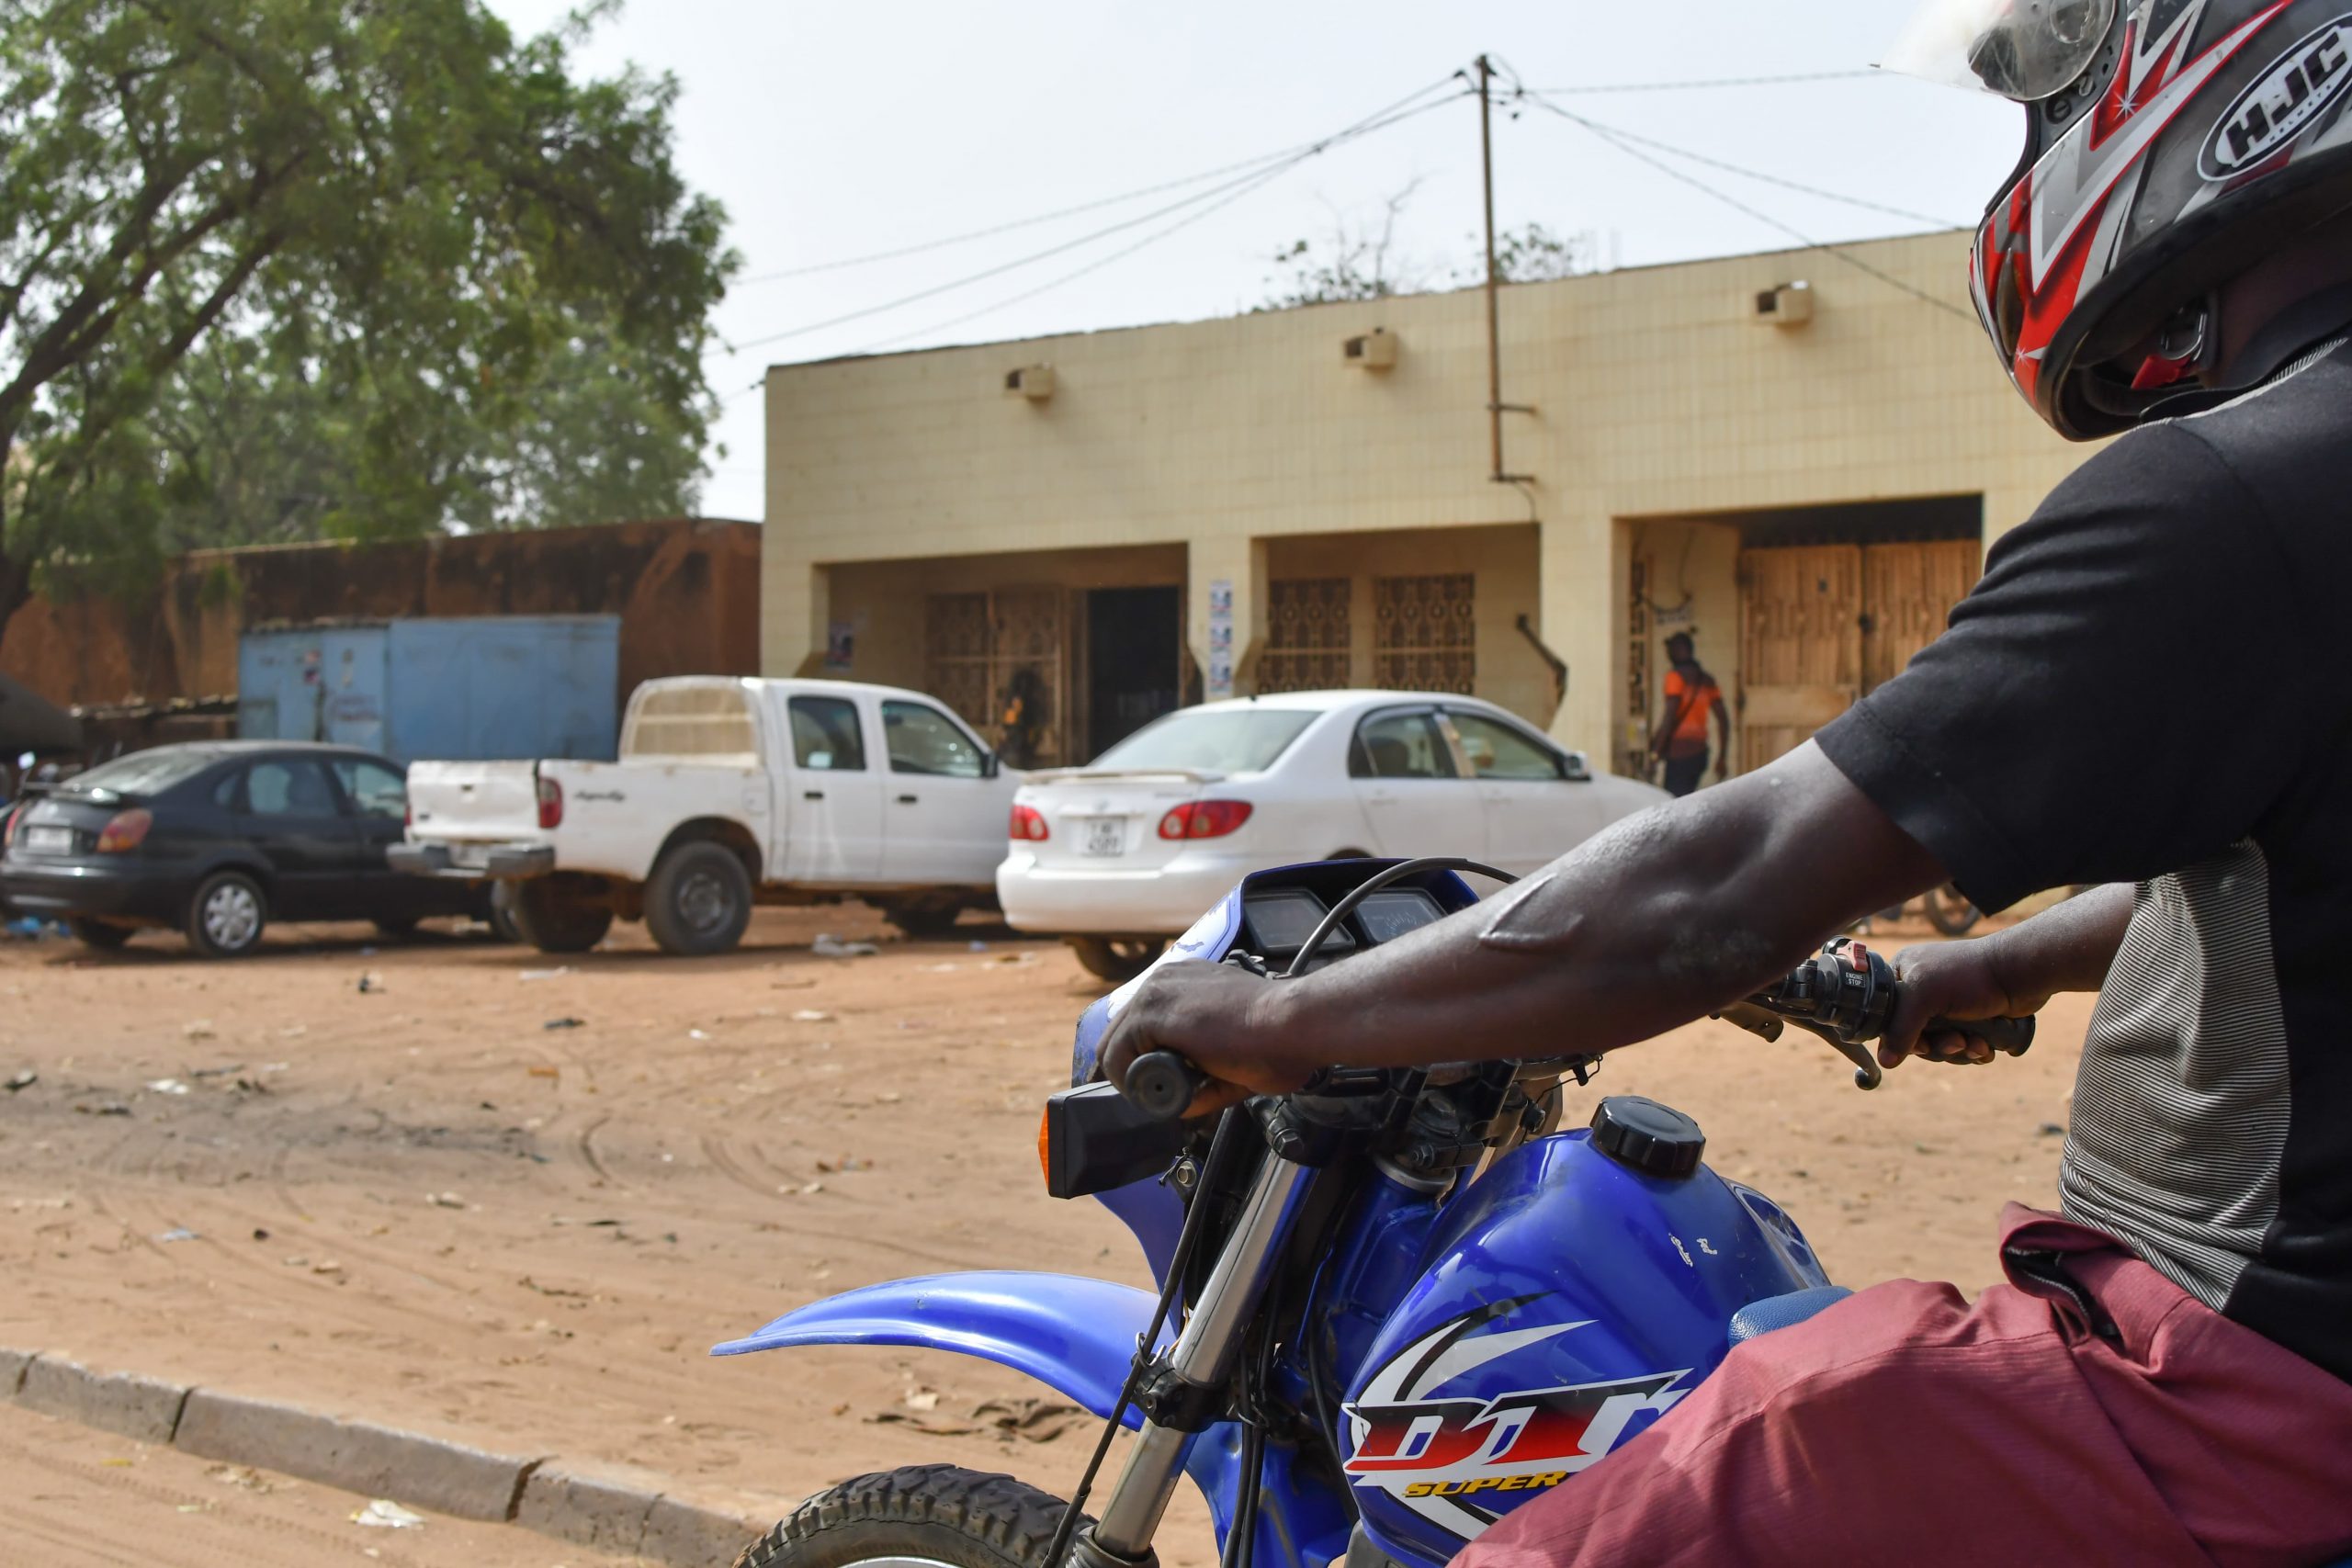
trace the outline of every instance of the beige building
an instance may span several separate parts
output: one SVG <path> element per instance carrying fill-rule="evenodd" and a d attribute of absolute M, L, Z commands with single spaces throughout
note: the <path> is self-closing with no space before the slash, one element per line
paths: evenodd
<path fill-rule="evenodd" d="M 933 690 L 994 738 L 1014 696 L 1025 700 L 1036 761 L 1083 761 L 1146 716 L 1200 696 L 1344 684 L 1467 692 L 1500 702 L 1621 772 L 1639 757 L 1657 706 L 1663 637 L 1684 626 L 1736 705 L 1736 766 L 1769 761 L 1902 665 L 1977 574 L 1983 543 L 2019 520 L 2084 454 L 2041 425 L 2007 385 L 1965 299 L 1963 235 L 1939 234 L 1847 247 L 1871 273 L 1819 250 L 1761 254 L 1505 288 L 1500 299 L 1504 473 L 1491 478 L 1485 298 L 1479 290 L 773 368 L 767 377 L 767 521 L 763 570 L 763 667 L 772 674 L 826 671 Z"/>

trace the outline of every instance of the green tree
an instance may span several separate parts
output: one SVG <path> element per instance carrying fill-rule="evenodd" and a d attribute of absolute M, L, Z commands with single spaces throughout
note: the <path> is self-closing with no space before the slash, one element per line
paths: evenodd
<path fill-rule="evenodd" d="M 519 42 L 474 0 L 0 0 L 0 443 L 8 453 L 0 502 L 0 626 L 44 570 L 71 567 L 105 582 L 176 547 L 223 538 L 416 534 L 447 524 L 529 523 L 536 509 L 625 507 L 691 486 L 711 404 L 699 363 L 729 270 L 719 209 L 687 189 L 671 163 L 673 83 L 631 72 L 608 80 L 575 80 L 567 51 L 593 12 L 564 33 Z"/>

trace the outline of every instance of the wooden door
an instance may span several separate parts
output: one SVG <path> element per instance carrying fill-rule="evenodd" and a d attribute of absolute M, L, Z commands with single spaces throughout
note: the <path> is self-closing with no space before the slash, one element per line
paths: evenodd
<path fill-rule="evenodd" d="M 1977 540 L 1874 545 L 1864 547 L 1863 688 L 1866 693 L 1895 676 L 1917 652 L 1944 632 L 1951 608 L 1972 589 L 1981 573 L 1981 545 Z"/>
<path fill-rule="evenodd" d="M 1849 706 L 1860 694 L 1863 678 L 1863 550 L 1857 545 L 1835 545 L 1743 550 L 1739 569 L 1743 592 L 1739 761 L 1744 772 L 1759 768 L 1792 750 Z"/>

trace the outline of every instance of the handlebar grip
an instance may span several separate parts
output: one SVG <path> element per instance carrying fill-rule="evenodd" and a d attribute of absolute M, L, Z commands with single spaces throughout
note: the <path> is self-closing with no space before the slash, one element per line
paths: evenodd
<path fill-rule="evenodd" d="M 1923 1036 L 1950 1032 L 1983 1040 L 1996 1051 L 2014 1056 L 2025 1055 L 2035 1036 L 2035 1019 L 2031 1016 L 1959 1021 L 1940 1017 L 1929 1020 L 1922 1030 Z"/>
<path fill-rule="evenodd" d="M 1210 1082 L 1206 1075 L 1183 1057 L 1170 1051 L 1162 1050 L 1143 1054 L 1127 1066 L 1121 1093 L 1147 1115 L 1160 1121 L 1178 1120 L 1187 1111 L 1196 1095 Z"/>

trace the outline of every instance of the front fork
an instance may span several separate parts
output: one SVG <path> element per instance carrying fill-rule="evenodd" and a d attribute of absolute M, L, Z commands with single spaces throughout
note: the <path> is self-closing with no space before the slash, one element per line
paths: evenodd
<path fill-rule="evenodd" d="M 1155 1369 L 1156 1407 L 1216 1398 L 1226 1386 L 1248 1328 L 1253 1322 L 1314 1171 L 1270 1152 L 1264 1157 L 1237 1224 L 1162 1369 Z M 1144 1561 L 1173 1492 L 1197 1424 L 1167 1425 L 1146 1419 L 1092 1530 L 1080 1537 L 1074 1561 L 1102 1568 Z"/>

